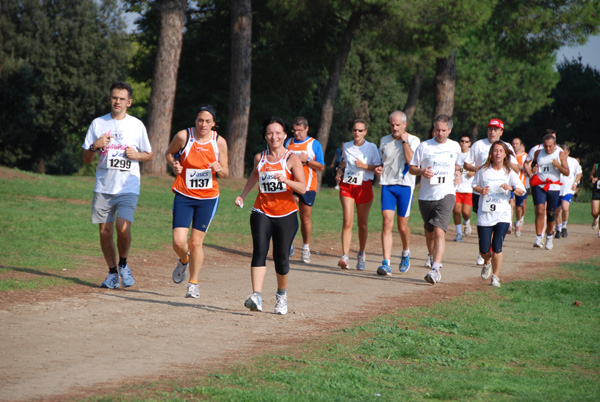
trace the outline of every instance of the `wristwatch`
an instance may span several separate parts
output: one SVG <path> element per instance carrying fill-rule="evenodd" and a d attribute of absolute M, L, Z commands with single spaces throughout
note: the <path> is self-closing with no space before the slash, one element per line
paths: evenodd
<path fill-rule="evenodd" d="M 409 141 L 404 141 L 403 139 L 402 144 L 408 143 L 407 142 Z"/>
<path fill-rule="evenodd" d="M 94 144 L 92 143 L 89 148 L 90 151 L 92 152 L 96 152 L 97 150 L 94 146 Z"/>

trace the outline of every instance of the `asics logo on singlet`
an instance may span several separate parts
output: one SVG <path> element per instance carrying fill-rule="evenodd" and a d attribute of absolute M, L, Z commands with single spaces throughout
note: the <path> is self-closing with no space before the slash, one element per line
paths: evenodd
<path fill-rule="evenodd" d="M 207 177 L 212 173 L 208 171 L 203 171 L 201 172 L 192 172 L 194 173 L 190 174 L 190 178 L 203 177 Z"/>
<path fill-rule="evenodd" d="M 261 180 L 271 180 L 275 179 L 274 174 L 275 173 L 263 173 L 261 176 Z"/>
<path fill-rule="evenodd" d="M 111 157 L 124 156 L 125 156 L 125 153 L 123 152 L 121 152 L 117 150 L 115 150 L 111 155 Z"/>

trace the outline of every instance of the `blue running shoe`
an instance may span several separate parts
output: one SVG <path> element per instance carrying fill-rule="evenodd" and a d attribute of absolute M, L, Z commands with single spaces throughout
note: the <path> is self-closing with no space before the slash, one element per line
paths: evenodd
<path fill-rule="evenodd" d="M 128 287 L 133 286 L 135 282 L 134 279 L 131 274 L 130 268 L 126 265 L 124 266 L 120 266 L 119 269 L 119 274 L 121 277 L 122 284 L 124 287 Z"/>
<path fill-rule="evenodd" d="M 390 276 L 392 275 L 392 271 L 390 266 L 389 264 L 389 260 L 386 259 L 382 261 L 382 265 L 377 269 L 377 274 L 383 276 Z"/>
<path fill-rule="evenodd" d="M 402 256 L 401 259 L 399 270 L 403 273 L 407 272 L 410 268 L 410 255 L 406 256 Z"/>
<path fill-rule="evenodd" d="M 109 273 L 105 280 L 101 285 L 102 288 L 114 289 L 119 288 L 119 274 L 117 273 Z"/>

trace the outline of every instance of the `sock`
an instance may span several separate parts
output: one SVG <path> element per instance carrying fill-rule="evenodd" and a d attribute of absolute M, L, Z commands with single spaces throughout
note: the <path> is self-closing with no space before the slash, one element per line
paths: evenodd
<path fill-rule="evenodd" d="M 198 284 L 198 280 L 197 279 L 195 280 L 190 279 L 189 282 L 190 283 L 198 285 L 196 284 Z"/>
<path fill-rule="evenodd" d="M 410 249 L 406 249 L 408 250 L 404 250 L 403 249 L 402 254 L 403 257 L 410 256 Z"/>
<path fill-rule="evenodd" d="M 276 293 L 280 295 L 285 295 L 286 293 L 286 289 L 280 289 L 278 288 Z"/>
<path fill-rule="evenodd" d="M 562 227 L 562 228 L 566 229 L 567 227 L 567 222 L 563 222 Z"/>
<path fill-rule="evenodd" d="M 432 265 L 432 269 L 434 269 L 439 270 L 440 268 L 440 263 L 438 263 L 434 262 Z"/>
<path fill-rule="evenodd" d="M 365 259 L 365 252 L 360 252 L 360 250 L 357 256 L 357 259 Z"/>
<path fill-rule="evenodd" d="M 119 264 L 117 265 L 122 266 L 126 266 L 127 264 L 127 258 L 119 257 Z"/>
<path fill-rule="evenodd" d="M 303 250 L 309 250 L 309 244 L 304 244 L 303 246 Z"/>
<path fill-rule="evenodd" d="M 541 240 L 543 235 L 539 234 L 541 235 L 537 235 L 536 233 L 536 239 L 540 239 Z"/>
<path fill-rule="evenodd" d="M 117 274 L 118 272 L 117 267 L 112 267 L 114 268 L 109 268 L 109 273 L 112 274 Z"/>
<path fill-rule="evenodd" d="M 465 221 L 464 220 L 464 225 L 470 225 L 470 219 L 469 219 Z"/>
<path fill-rule="evenodd" d="M 458 224 L 456 226 L 455 224 L 457 234 L 462 234 L 462 231 L 461 226 L 462 225 Z"/>
<path fill-rule="evenodd" d="M 547 239 L 552 239 L 553 238 L 553 234 L 547 234 Z"/>
<path fill-rule="evenodd" d="M 189 262 L 189 258 L 190 254 L 188 252 L 185 257 L 185 259 L 180 259 L 180 260 L 183 264 L 187 264 Z"/>

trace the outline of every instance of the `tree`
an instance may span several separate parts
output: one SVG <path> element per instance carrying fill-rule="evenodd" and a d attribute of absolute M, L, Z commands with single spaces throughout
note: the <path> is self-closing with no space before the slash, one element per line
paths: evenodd
<path fill-rule="evenodd" d="M 252 23 L 251 0 L 231 0 L 231 65 L 229 95 L 229 109 L 227 129 L 227 136 L 229 151 L 229 165 L 231 177 L 238 178 L 244 178 L 244 157 L 246 148 L 249 120 L 251 93 L 252 47 Z"/>
<path fill-rule="evenodd" d="M 157 4 L 160 31 L 156 51 L 156 58 L 152 75 L 151 92 L 148 109 L 148 117 L 147 126 L 149 138 L 156 157 L 149 162 L 143 163 L 143 172 L 153 174 L 164 174 L 166 170 L 166 163 L 163 157 L 170 139 L 179 65 L 182 45 L 183 30 L 187 0 L 159 0 Z"/>
<path fill-rule="evenodd" d="M 111 82 L 124 78 L 129 46 L 119 10 L 114 0 L 106 0 L 98 4 L 93 0 L 6 0 L 1 3 L 0 28 L 2 43 L 0 57 L 3 61 L 0 77 L 0 97 L 2 104 L 0 111 L 0 163 L 40 172 L 68 174 L 76 171 L 81 164 L 81 145 L 86 130 L 93 118 L 108 110 L 108 92 Z"/>

